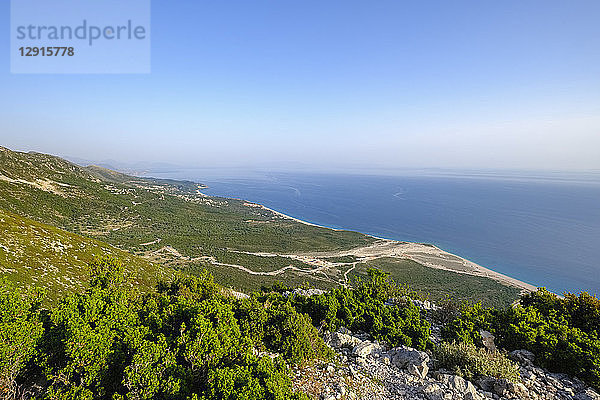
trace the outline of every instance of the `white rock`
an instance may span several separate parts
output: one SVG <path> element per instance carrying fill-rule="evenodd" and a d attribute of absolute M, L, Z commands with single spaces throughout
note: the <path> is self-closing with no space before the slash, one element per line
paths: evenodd
<path fill-rule="evenodd" d="M 406 346 L 400 346 L 389 351 L 388 353 L 391 358 L 391 364 L 399 368 L 407 368 L 409 364 L 419 365 L 423 365 L 429 363 L 429 356 L 428 354 Z"/>
<path fill-rule="evenodd" d="M 478 396 L 477 391 L 473 384 L 470 382 L 465 380 L 461 377 L 455 375 L 447 374 L 438 374 L 438 380 L 447 386 L 456 391 L 462 394 L 471 393 Z"/>
<path fill-rule="evenodd" d="M 511 393 L 520 399 L 528 399 L 529 397 L 529 392 L 527 388 L 521 383 L 516 383 L 509 382 L 508 389 L 510 393 Z"/>
<path fill-rule="evenodd" d="M 444 397 L 444 393 L 442 389 L 438 384 L 434 383 L 431 384 L 426 386 L 423 390 L 423 392 L 426 398 L 430 400 L 442 400 Z"/>
<path fill-rule="evenodd" d="M 417 377 L 421 379 L 424 379 L 427 375 L 429 368 L 426 363 L 424 364 L 419 364 L 421 365 L 413 364 L 409 364 L 408 367 L 408 372 Z"/>
<path fill-rule="evenodd" d="M 493 385 L 493 389 L 494 393 L 500 396 L 504 396 L 508 390 L 509 384 L 509 382 L 505 379 L 496 379 Z"/>
<path fill-rule="evenodd" d="M 369 341 L 364 341 L 354 347 L 353 352 L 355 356 L 363 358 L 368 356 L 371 355 L 376 352 L 380 352 L 382 349 L 380 345 L 373 343 Z"/>
<path fill-rule="evenodd" d="M 496 347 L 494 341 L 495 338 L 493 334 L 489 332 L 484 330 L 480 330 L 479 332 L 482 338 L 483 345 L 490 351 L 494 352 L 496 351 Z"/>
<path fill-rule="evenodd" d="M 343 333 L 339 332 L 335 332 L 329 334 L 325 336 L 325 340 L 327 344 L 328 344 L 334 348 L 353 348 L 360 344 L 361 340 L 348 334 Z"/>

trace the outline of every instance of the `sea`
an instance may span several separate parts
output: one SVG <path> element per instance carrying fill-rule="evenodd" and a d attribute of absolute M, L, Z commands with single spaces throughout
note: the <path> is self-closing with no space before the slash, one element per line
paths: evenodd
<path fill-rule="evenodd" d="M 152 176 L 192 180 L 209 186 L 203 192 L 208 195 L 238 198 L 258 203 L 304 221 L 333 228 L 353 230 L 380 237 L 402 241 L 429 243 L 491 269 L 537 286 L 543 286 L 556 293 L 586 291 L 592 294 L 600 295 L 600 181 L 598 173 L 583 176 L 563 174 L 531 175 L 515 173 L 494 173 L 416 172 L 400 174 L 318 173 L 239 171 L 219 171 L 204 169 L 183 169 L 178 171 L 158 172 Z"/>

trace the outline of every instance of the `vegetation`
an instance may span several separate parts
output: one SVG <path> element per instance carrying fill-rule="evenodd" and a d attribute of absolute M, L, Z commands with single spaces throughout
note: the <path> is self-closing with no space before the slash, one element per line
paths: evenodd
<path fill-rule="evenodd" d="M 517 381 L 519 377 L 519 368 L 517 364 L 508 359 L 504 352 L 497 351 L 493 352 L 483 348 L 477 348 L 473 343 L 459 342 L 443 342 L 434 348 L 433 352 L 440 366 L 452 371 L 456 374 L 468 379 L 472 379 L 477 376 L 485 376 L 499 378 L 504 378 L 513 381 Z"/>
<path fill-rule="evenodd" d="M 292 392 L 288 366 L 331 357 L 332 353 L 319 336 L 316 326 L 332 329 L 342 325 L 371 332 L 381 340 L 393 344 L 405 344 L 424 349 L 429 346 L 429 325 L 410 301 L 385 304 L 390 296 L 407 295 L 405 288 L 398 287 L 382 273 L 370 270 L 370 279 L 357 282 L 356 289 L 339 288 L 317 297 L 285 296 L 281 284 L 274 290 L 256 293 L 248 298 L 234 299 L 206 273 L 198 277 L 182 277 L 169 284 L 160 284 L 154 293 L 138 294 L 125 282 L 123 265 L 113 257 L 102 257 L 91 264 L 91 282 L 86 292 L 68 295 L 50 310 L 40 310 L 39 296 L 34 293 L 18 293 L 9 282 L 2 282 L 0 300 L 3 341 L 1 379 L 3 391 L 14 398 L 18 392 L 38 386 L 38 392 L 28 394 L 50 399 L 126 399 L 170 398 L 175 399 L 300 399 L 303 395 Z"/>
<path fill-rule="evenodd" d="M 331 257 L 325 257 L 324 259 L 327 261 L 335 263 L 353 263 L 358 261 L 358 260 L 355 256 L 351 255 L 343 255 L 345 256 Z"/>
<path fill-rule="evenodd" d="M 365 332 L 392 346 L 405 345 L 432 352 L 440 365 L 468 378 L 480 375 L 517 379 L 517 366 L 506 358 L 505 350 L 527 349 L 536 355 L 536 363 L 551 370 L 572 374 L 600 389 L 600 300 L 586 293 L 561 298 L 544 290 L 523 296 L 516 306 L 507 306 L 518 297 L 518 290 L 485 278 L 428 268 L 412 261 L 384 257 L 366 262 L 355 256 L 301 256 L 297 254 L 342 254 L 341 250 L 372 244 L 375 239 L 358 233 L 329 230 L 278 217 L 269 210 L 237 200 L 206 197 L 197 193 L 199 185 L 189 182 L 136 178 L 98 167 L 82 168 L 59 158 L 36 153 L 19 153 L 0 148 L 0 385 L 0 398 L 81 399 L 307 399 L 293 390 L 288 366 L 329 359 L 332 354 L 319 335 L 319 330 L 335 330 L 342 327 Z M 430 339 L 430 324 L 412 300 L 427 298 L 445 305 L 442 311 L 432 314 L 443 324 L 444 343 L 434 346 Z M 492 332 L 501 351 L 493 353 L 481 347 L 480 329 Z M 307 297 L 291 294 L 291 288 L 302 286 L 329 289 L 323 294 Z M 256 292 L 247 298 L 236 298 L 218 283 L 243 291 Z M 206 269 L 215 273 L 216 283 Z"/>
<path fill-rule="evenodd" d="M 382 340 L 394 344 L 407 344 L 422 348 L 428 347 L 429 325 L 409 300 L 385 305 L 389 297 L 406 293 L 379 271 L 371 271 L 369 280 L 359 281 L 355 290 L 339 288 L 325 295 L 312 298 L 285 296 L 281 284 L 273 291 L 259 292 L 247 298 L 234 299 L 206 273 L 196 277 L 181 277 L 171 283 L 159 284 L 155 293 L 139 294 L 124 280 L 124 266 L 112 256 L 95 259 L 90 266 L 92 279 L 86 292 L 70 294 L 49 310 L 41 310 L 38 293 L 18 293 L 9 282 L 3 281 L 0 286 L 1 355 L 0 387 L 7 398 L 16 398 L 17 394 L 50 399 L 144 399 L 159 398 L 182 399 L 300 399 L 306 396 L 292 391 L 288 366 L 331 357 L 332 352 L 323 342 L 313 322 L 330 329 L 344 325 L 369 331 Z"/>
<path fill-rule="evenodd" d="M 505 308 L 485 308 L 481 304 L 463 305 L 459 316 L 446 326 L 443 333 L 446 338 L 459 340 L 468 343 L 479 343 L 479 330 L 483 329 L 491 332 L 495 335 L 497 344 L 509 350 L 525 349 L 534 353 L 538 364 L 551 370 L 576 376 L 595 387 L 600 389 L 600 300 L 584 292 L 578 295 L 567 294 L 562 298 L 542 289 L 536 292 L 523 296 L 519 305 Z"/>
<path fill-rule="evenodd" d="M 88 264 L 97 256 L 108 255 L 122 259 L 127 267 L 126 272 L 132 285 L 143 291 L 153 290 L 159 280 L 170 280 L 174 275 L 174 271 L 132 255 L 100 241 L 74 234 L 0 210 L 0 272 L 6 278 L 21 287 L 43 289 L 46 293 L 46 300 L 55 301 L 74 291 L 83 291 L 89 278 Z"/>
<path fill-rule="evenodd" d="M 0 389 L 12 399 L 20 388 L 33 388 L 35 383 L 42 385 L 36 396 L 51 399 L 144 399 L 159 398 L 182 399 L 301 399 L 303 395 L 293 393 L 287 363 L 302 363 L 309 359 L 328 358 L 330 353 L 307 316 L 299 314 L 287 304 L 277 305 L 260 303 L 255 299 L 236 300 L 224 295 L 222 288 L 214 283 L 209 275 L 179 279 L 169 285 L 160 285 L 156 293 L 137 296 L 123 280 L 123 264 L 109 257 L 96 260 L 92 265 L 93 278 L 87 291 L 67 296 L 48 312 L 40 313 L 35 298 L 15 292 L 7 282 L 2 283 L 0 298 L 1 341 Z M 259 356 L 258 349 L 279 353 L 282 357 Z"/>
<path fill-rule="evenodd" d="M 131 251 L 155 250 L 163 246 L 172 246 L 185 256 L 210 255 L 212 251 L 226 249 L 249 251 L 274 252 L 283 249 L 290 251 L 321 251 L 345 249 L 374 242 L 374 238 L 355 232 L 338 231 L 302 224 L 288 219 L 274 218 L 272 212 L 259 207 L 249 206 L 243 200 L 208 198 L 196 194 L 199 184 L 132 177 L 96 167 L 83 168 L 56 157 L 35 153 L 21 153 L 3 149 L 0 153 L 0 174 L 9 179 L 0 179 L 0 208 L 76 233 L 97 237 L 111 244 L 122 246 Z M 160 238 L 161 242 L 154 245 L 140 246 Z"/>
<path fill-rule="evenodd" d="M 489 306 L 503 306 L 513 303 L 519 296 L 519 289 L 502 285 L 491 279 L 426 267 L 411 260 L 401 260 L 389 258 L 385 258 L 359 264 L 351 276 L 365 277 L 369 268 L 376 268 L 388 273 L 397 282 L 401 284 L 409 284 L 412 289 L 437 302 L 449 297 L 457 301 L 465 301 L 476 302 L 480 301 Z"/>
<path fill-rule="evenodd" d="M 339 286 L 336 282 L 319 275 L 314 275 L 307 273 L 300 273 L 288 270 L 276 275 L 254 275 L 250 276 L 247 272 L 232 267 L 213 264 L 206 262 L 192 263 L 180 269 L 185 273 L 195 275 L 200 274 L 204 271 L 209 271 L 214 277 L 215 282 L 219 284 L 241 292 L 250 293 L 261 290 L 262 288 L 271 287 L 278 282 L 284 282 L 291 287 L 312 287 L 327 290 Z"/>
<path fill-rule="evenodd" d="M 268 293 L 263 295 L 264 299 L 274 302 L 290 301 L 297 311 L 308 314 L 311 318 L 314 325 L 329 330 L 335 330 L 343 326 L 353 331 L 359 331 L 368 332 L 380 341 L 385 342 L 393 346 L 406 345 L 421 349 L 430 347 L 430 325 L 421 314 L 419 310 L 408 297 L 415 294 L 409 292 L 406 287 L 400 287 L 385 273 L 371 268 L 368 272 L 368 279 L 355 281 L 354 288 L 337 287 L 323 294 L 309 297 L 299 296 L 292 296 L 289 300 L 280 294 Z M 395 297 L 396 301 L 390 302 Z"/>
<path fill-rule="evenodd" d="M 342 326 L 352 330 L 368 332 L 375 338 L 392 346 L 405 345 L 432 352 L 440 365 L 470 379 L 482 375 L 518 380 L 518 367 L 506 358 L 504 351 L 491 352 L 481 347 L 480 329 L 490 330 L 504 349 L 528 349 L 536 355 L 536 362 L 547 368 L 572 374 L 598 387 L 600 349 L 597 332 L 600 315 L 600 300 L 585 293 L 560 298 L 543 290 L 524 296 L 517 307 L 493 308 L 464 303 L 446 323 L 443 334 L 447 341 L 435 346 L 430 340 L 430 326 L 424 311 L 415 306 L 413 299 L 422 298 L 420 294 L 394 282 L 387 273 L 373 269 L 367 270 L 367 278 L 357 278 L 351 287 L 336 287 L 325 293 L 309 297 L 293 294 L 288 287 L 280 283 L 244 298 L 234 298 L 206 272 L 198 272 L 196 276 L 180 276 L 171 282 L 159 283 L 154 291 L 139 293 L 125 278 L 125 266 L 114 257 L 106 256 L 94 260 L 89 267 L 90 282 L 85 291 L 68 295 L 48 309 L 41 308 L 43 295 L 33 290 L 18 290 L 7 280 L 0 281 L 0 394 L 8 399 L 33 397 L 43 399 L 307 399 L 306 395 L 294 392 L 289 367 L 329 359 L 333 355 L 319 335 L 319 330 L 335 330 Z"/>
<path fill-rule="evenodd" d="M 39 300 L 38 294 L 33 292 L 21 293 L 19 289 L 9 286 L 6 280 L 0 278 L 0 398 L 15 398 L 18 393 L 17 378 L 19 374 L 31 360 L 42 335 L 43 331 L 40 315 Z"/>
<path fill-rule="evenodd" d="M 261 256 L 238 252 L 222 250 L 218 250 L 213 253 L 213 257 L 220 263 L 239 265 L 243 266 L 247 265 L 251 265 L 253 271 L 264 272 L 274 271 L 283 268 L 291 266 L 299 269 L 303 269 L 309 271 L 314 267 L 303 262 L 289 257 L 277 256 Z"/>

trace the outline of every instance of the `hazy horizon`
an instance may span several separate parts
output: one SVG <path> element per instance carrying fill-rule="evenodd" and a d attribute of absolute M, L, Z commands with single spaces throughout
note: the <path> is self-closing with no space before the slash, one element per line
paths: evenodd
<path fill-rule="evenodd" d="M 287 163 L 271 163 L 267 162 L 250 164 L 240 160 L 241 164 L 206 165 L 144 160 L 138 161 L 110 159 L 88 159 L 68 154 L 52 153 L 41 150 L 25 148 L 11 148 L 0 143 L 0 147 L 5 147 L 10 150 L 24 153 L 31 152 L 41 153 L 59 157 L 81 166 L 97 166 L 136 176 L 140 176 L 189 180 L 189 175 L 202 173 L 211 178 L 236 179 L 257 178 L 280 173 L 301 174 L 305 173 L 309 174 L 395 176 L 412 176 L 488 178 L 514 180 L 540 180 L 577 182 L 600 184 L 600 169 L 593 169 L 569 170 L 533 168 L 528 169 L 506 168 L 464 168 L 420 166 L 404 167 L 389 167 L 374 165 L 365 166 L 355 165 L 333 166 L 316 166 L 301 162 Z"/>
<path fill-rule="evenodd" d="M 596 23 L 600 8 L 598 1 L 539 1 L 487 3 L 474 1 L 411 3 L 383 1 L 376 4 L 353 1 L 283 3 L 230 1 L 225 4 L 182 1 L 175 4 L 153 2 L 151 31 L 152 73 L 139 75 L 60 75 L 12 74 L 4 67 L 0 74 L 3 97 L 0 104 L 1 145 L 18 150 L 42 152 L 90 160 L 115 160 L 120 163 L 154 162 L 199 167 L 244 167 L 297 168 L 323 171 L 414 168 L 579 171 L 600 170 L 600 24 Z M 6 67 L 9 61 L 8 39 L 0 40 L 0 59 Z M 9 1 L 0 5 L 0 16 L 9 21 Z"/>

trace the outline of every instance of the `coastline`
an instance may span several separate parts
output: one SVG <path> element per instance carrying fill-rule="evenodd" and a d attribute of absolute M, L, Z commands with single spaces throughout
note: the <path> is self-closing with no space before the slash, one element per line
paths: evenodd
<path fill-rule="evenodd" d="M 383 238 L 368 234 L 361 233 L 377 240 L 372 246 L 331 253 L 311 253 L 312 256 L 337 256 L 352 255 L 362 257 L 366 259 L 373 259 L 387 257 L 392 257 L 411 260 L 426 267 L 445 270 L 457 273 L 483 277 L 492 279 L 502 284 L 520 289 L 522 293 L 532 292 L 538 290 L 536 286 L 488 268 L 462 257 L 444 250 L 433 244 L 423 243 L 407 242 Z M 338 231 L 344 231 L 345 229 L 334 228 L 313 223 L 296 218 L 260 204 L 243 200 L 245 205 L 256 207 L 269 211 L 275 216 L 297 222 L 305 225 Z"/>

